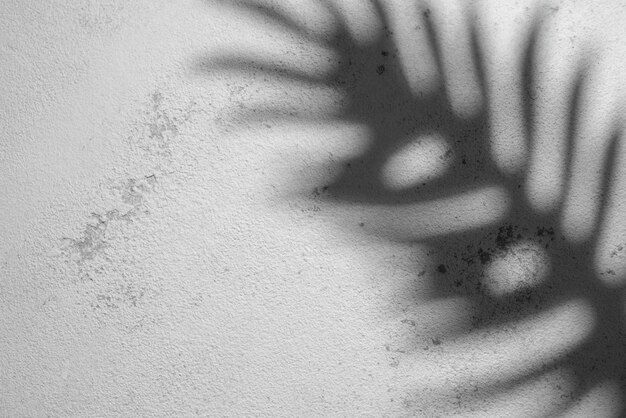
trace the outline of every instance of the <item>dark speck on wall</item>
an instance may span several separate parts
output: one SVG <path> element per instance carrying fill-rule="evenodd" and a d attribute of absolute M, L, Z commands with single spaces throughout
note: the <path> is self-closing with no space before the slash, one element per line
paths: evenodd
<path fill-rule="evenodd" d="M 447 269 L 445 265 L 441 264 L 437 267 L 437 271 L 441 273 L 444 273 L 444 275 L 447 271 Z"/>
<path fill-rule="evenodd" d="M 448 149 L 444 154 L 440 156 L 441 161 L 442 160 L 446 160 L 452 157 L 453 153 L 451 149 Z"/>
<path fill-rule="evenodd" d="M 383 74 L 385 70 L 385 66 L 383 65 L 381 65 L 377 67 L 376 71 L 379 75 Z"/>
<path fill-rule="evenodd" d="M 483 248 L 479 248 L 478 251 L 478 253 L 481 263 L 484 264 L 488 263 L 491 259 L 491 253 L 487 251 L 483 250 Z"/>
<path fill-rule="evenodd" d="M 553 236 L 554 234 L 554 230 L 553 228 L 539 227 L 537 229 L 537 236 Z"/>

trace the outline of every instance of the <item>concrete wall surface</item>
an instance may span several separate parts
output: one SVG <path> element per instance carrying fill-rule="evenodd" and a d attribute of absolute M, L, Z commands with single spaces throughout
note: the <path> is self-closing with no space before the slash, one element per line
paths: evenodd
<path fill-rule="evenodd" d="M 278 417 L 623 416 L 626 412 L 625 299 L 626 271 L 626 159 L 624 98 L 626 75 L 626 4 L 622 1 L 285 0 L 2 1 L 0 5 L 0 215 L 0 417 Z"/>

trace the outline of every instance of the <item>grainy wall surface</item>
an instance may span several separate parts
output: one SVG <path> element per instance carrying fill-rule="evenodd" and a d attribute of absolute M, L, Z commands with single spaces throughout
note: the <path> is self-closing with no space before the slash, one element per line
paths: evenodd
<path fill-rule="evenodd" d="M 624 281 L 626 277 L 626 148 L 621 130 L 626 62 L 626 7 L 622 1 L 480 1 L 465 10 L 459 2 L 433 0 L 418 7 L 412 1 L 364 2 L 287 1 L 259 2 L 180 0 L 27 1 L 5 0 L 0 3 L 0 235 L 0 417 L 383 416 L 615 416 L 626 404 L 624 369 Z M 482 61 L 484 73 L 471 66 Z"/>

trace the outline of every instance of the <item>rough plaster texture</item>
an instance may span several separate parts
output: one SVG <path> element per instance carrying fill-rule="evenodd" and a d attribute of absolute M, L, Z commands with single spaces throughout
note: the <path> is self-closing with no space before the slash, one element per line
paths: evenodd
<path fill-rule="evenodd" d="M 554 410 L 573 416 L 610 416 L 626 403 L 623 381 L 598 378 L 577 392 L 578 369 L 571 365 L 542 366 L 567 355 L 591 334 L 599 309 L 582 294 L 553 305 L 529 296 L 538 309 L 521 319 L 497 310 L 476 324 L 476 298 L 462 291 L 433 298 L 437 281 L 446 276 L 463 277 L 464 265 L 484 265 L 482 289 L 491 299 L 538 285 L 555 263 L 544 249 L 556 234 L 550 225 L 498 224 L 512 196 L 500 183 L 453 194 L 431 203 L 368 203 L 366 199 L 345 199 L 329 185 L 341 178 L 344 164 L 368 148 L 368 120 L 337 116 L 347 101 L 341 89 L 287 76 L 294 69 L 321 78 L 333 70 L 338 52 L 276 24 L 268 10 L 282 10 L 317 36 L 331 38 L 337 26 L 323 2 L 275 2 L 275 9 L 251 8 L 240 2 L 168 1 L 4 1 L 0 5 L 1 142 L 0 293 L 0 417 L 70 416 L 540 416 Z M 583 136 L 590 140 L 580 143 L 565 213 L 559 220 L 562 242 L 583 242 L 593 232 L 603 136 L 613 116 L 623 119 L 626 8 L 621 1 L 556 1 L 539 7 L 553 18 L 542 52 L 536 111 L 546 138 L 555 138 L 567 106 L 563 105 L 578 58 L 586 56 L 593 71 L 584 97 Z M 562 200 L 558 140 L 548 140 L 526 166 L 523 148 L 514 136 L 521 131 L 518 107 L 508 89 L 520 82 L 516 57 L 523 46 L 522 37 L 536 16 L 533 2 L 494 1 L 476 3 L 489 63 L 488 74 L 495 99 L 491 150 L 500 173 L 531 169 L 524 191 L 532 214 L 547 213 Z M 595 249 L 594 278 L 621 296 L 626 265 L 624 146 L 620 147 L 606 223 Z M 454 51 L 447 66 L 451 107 L 461 119 L 476 109 L 476 91 L 462 61 L 470 45 L 458 24 L 464 20 L 457 3 L 433 2 L 427 10 L 442 28 L 442 51 Z M 381 170 L 387 189 L 398 190 L 447 170 L 450 144 L 434 135 L 396 154 Z M 387 2 L 393 25 L 384 29 L 398 38 L 402 66 L 415 93 L 427 89 L 435 74 L 409 40 L 424 35 L 406 2 Z M 357 52 L 364 51 L 379 29 L 373 8 L 356 1 L 340 3 Z M 444 263 L 424 240 L 477 227 L 500 226 L 484 235 L 484 249 L 443 245 Z M 276 111 L 253 119 L 254 108 L 270 104 Z M 380 65 L 372 77 L 385 76 Z"/>

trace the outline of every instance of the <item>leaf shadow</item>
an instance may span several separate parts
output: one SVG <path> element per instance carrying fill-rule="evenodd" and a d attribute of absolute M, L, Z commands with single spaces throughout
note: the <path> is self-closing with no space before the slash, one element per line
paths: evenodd
<path fill-rule="evenodd" d="M 201 59 L 195 64 L 200 71 L 257 72 L 282 82 L 332 88 L 342 91 L 345 99 L 340 109 L 318 117 L 359 123 L 368 127 L 370 140 L 359 155 L 338 162 L 339 174 L 326 188 L 325 198 L 348 204 L 397 206 L 424 203 L 450 198 L 496 184 L 506 190 L 509 200 L 508 209 L 497 222 L 438 233 L 431 236 L 412 239 L 404 235 L 390 238 L 423 244 L 431 249 L 432 264 L 437 267 L 432 276 L 433 299 L 459 297 L 471 300 L 475 309 L 471 328 L 462 333 L 475 333 L 487 328 L 502 327 L 533 317 L 574 300 L 584 300 L 591 307 L 596 319 L 592 330 L 582 342 L 569 350 L 503 381 L 484 383 L 484 387 L 503 392 L 528 382 L 551 370 L 564 369 L 571 371 L 575 379 L 572 392 L 554 405 L 549 415 L 565 412 L 599 383 L 608 380 L 619 384 L 622 404 L 626 404 L 626 357 L 622 353 L 626 343 L 624 309 L 621 293 L 599 281 L 594 266 L 594 251 L 598 246 L 601 226 L 606 222 L 608 197 L 611 192 L 621 131 L 619 123 L 615 123 L 604 158 L 599 207 L 592 234 L 584 241 L 574 242 L 566 238 L 561 221 L 565 207 L 562 199 L 556 209 L 545 213 L 535 209 L 521 186 L 527 179 L 527 169 L 507 175 L 499 169 L 490 149 L 490 95 L 485 56 L 474 16 L 469 16 L 471 54 L 483 104 L 469 116 L 461 116 L 454 109 L 446 83 L 440 29 L 431 17 L 428 7 L 419 5 L 414 12 L 424 32 L 440 78 L 419 94 L 413 90 L 401 64 L 390 18 L 381 0 L 371 0 L 381 28 L 370 35 L 367 42 L 355 39 L 342 12 L 330 0 L 322 1 L 337 24 L 334 34 L 325 37 L 314 34 L 282 10 L 259 3 L 245 2 L 232 6 L 259 16 L 277 27 L 334 50 L 339 57 L 332 71 L 322 75 L 278 65 L 270 60 L 235 55 L 218 59 Z M 448 169 L 422 183 L 393 189 L 385 182 L 383 172 L 391 157 L 418 137 L 434 133 L 447 138 L 450 152 L 446 154 Z M 541 282 L 499 294 L 490 291 L 485 281 L 486 272 L 494 262 L 516 254 L 521 244 L 541 248 L 549 260 L 550 269 Z M 522 112 L 525 146 L 535 147 L 537 106 L 533 91 L 536 81 L 538 50 L 545 19 L 537 16 L 526 36 L 519 71 L 522 82 Z M 588 77 L 586 65 L 582 64 L 569 91 L 564 183 L 567 190 L 573 168 L 573 151 L 582 105 L 581 93 Z M 268 103 L 239 113 L 237 117 L 252 121 L 284 115 L 284 111 Z M 622 406 L 618 415 L 626 416 L 626 407 Z M 306 119 L 308 115 L 296 115 L 294 119 Z M 452 330 L 443 339 L 454 337 Z"/>

